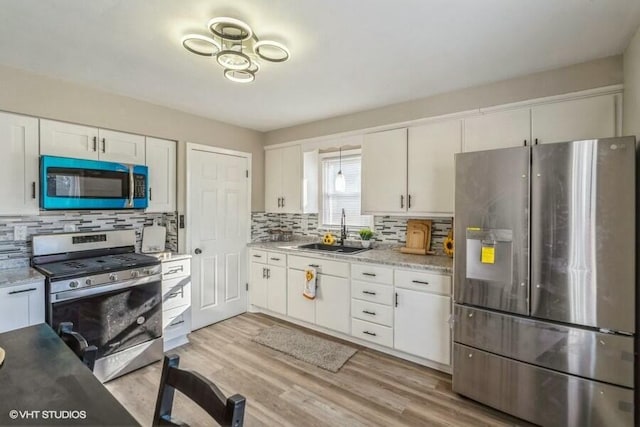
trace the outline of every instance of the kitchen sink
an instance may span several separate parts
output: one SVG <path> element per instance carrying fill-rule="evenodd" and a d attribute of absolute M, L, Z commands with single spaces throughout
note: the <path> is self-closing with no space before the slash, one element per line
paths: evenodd
<path fill-rule="evenodd" d="M 326 252 L 346 254 L 354 254 L 366 251 L 369 249 L 349 246 L 337 245 L 329 245 L 318 243 L 312 243 L 310 244 L 300 245 L 296 248 L 300 249 L 317 251 L 322 252 Z"/>

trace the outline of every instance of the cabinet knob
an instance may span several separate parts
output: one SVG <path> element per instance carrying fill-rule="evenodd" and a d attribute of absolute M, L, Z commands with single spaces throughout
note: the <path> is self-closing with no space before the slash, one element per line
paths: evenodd
<path fill-rule="evenodd" d="M 200 248 L 196 248 L 194 251 L 195 255 L 196 253 L 197 255 L 202 253 L 202 250 Z"/>

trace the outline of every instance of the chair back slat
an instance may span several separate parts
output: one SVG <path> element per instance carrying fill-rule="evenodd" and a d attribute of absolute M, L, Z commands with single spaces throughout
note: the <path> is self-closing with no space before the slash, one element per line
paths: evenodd
<path fill-rule="evenodd" d="M 94 345 L 89 346 L 87 341 L 80 333 L 73 331 L 73 322 L 61 322 L 58 326 L 58 334 L 65 343 L 82 361 L 91 371 L 93 371 L 98 350 L 96 346 Z"/>

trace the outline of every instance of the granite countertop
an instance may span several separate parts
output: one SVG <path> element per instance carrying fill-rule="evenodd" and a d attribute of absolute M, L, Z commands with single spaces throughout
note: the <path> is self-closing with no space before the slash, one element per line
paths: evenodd
<path fill-rule="evenodd" d="M 30 284 L 35 282 L 44 280 L 44 277 L 41 273 L 34 269 L 29 267 L 5 269 L 0 270 L 0 287 L 13 286 L 26 284 Z"/>
<path fill-rule="evenodd" d="M 277 251 L 294 254 L 335 259 L 344 261 L 381 264 L 396 267 L 401 267 L 431 271 L 443 274 L 452 274 L 452 267 L 453 259 L 445 256 L 429 255 L 419 255 L 405 254 L 400 252 L 399 248 L 393 247 L 381 247 L 368 250 L 360 253 L 352 254 L 329 253 L 310 250 L 297 249 L 297 245 L 309 243 L 306 239 L 305 241 L 275 242 L 254 242 L 247 245 L 253 248 Z"/>
<path fill-rule="evenodd" d="M 193 256 L 189 254 L 184 254 L 168 251 L 163 252 L 151 253 L 145 253 L 145 255 L 153 256 L 157 258 L 163 262 L 168 261 L 175 261 L 185 259 L 189 259 Z"/>

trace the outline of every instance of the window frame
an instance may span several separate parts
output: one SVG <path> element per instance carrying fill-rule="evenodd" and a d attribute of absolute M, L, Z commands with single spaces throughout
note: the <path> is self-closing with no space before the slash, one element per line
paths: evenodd
<path fill-rule="evenodd" d="M 322 231 L 329 231 L 340 230 L 340 225 L 326 224 L 324 222 L 325 188 L 325 168 L 323 162 L 327 159 L 339 159 L 340 156 L 339 151 L 330 151 L 332 152 L 319 153 L 318 158 L 319 167 L 318 174 L 319 181 L 318 204 L 318 229 Z M 367 218 L 368 222 L 366 225 L 358 225 L 348 224 L 349 219 L 347 216 L 347 226 L 350 232 L 357 232 L 362 229 L 368 228 L 373 230 L 374 226 L 374 215 L 362 215 L 360 216 Z M 342 150 L 342 158 L 359 157 L 362 163 L 362 150 L 359 148 L 357 149 Z M 360 201 L 362 201 L 362 187 L 360 193 Z"/>

